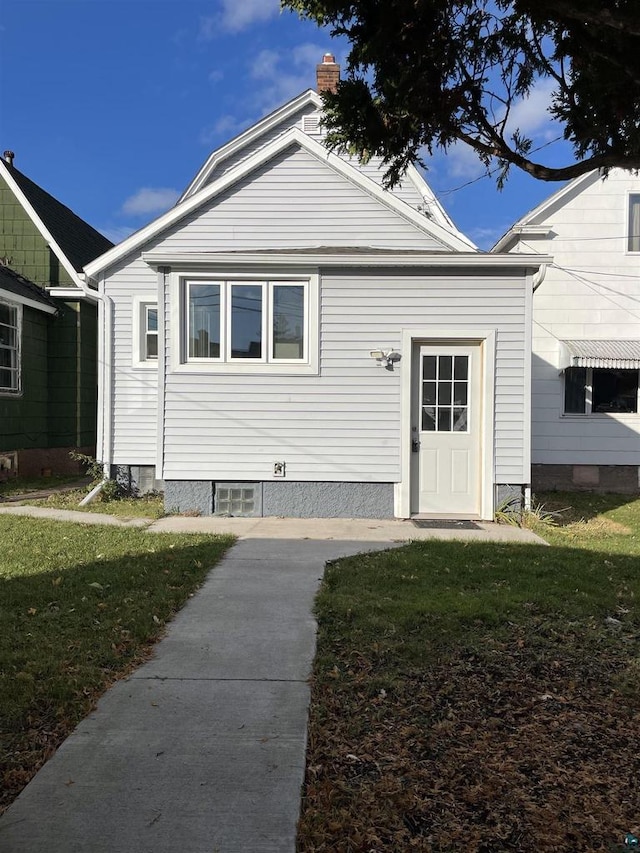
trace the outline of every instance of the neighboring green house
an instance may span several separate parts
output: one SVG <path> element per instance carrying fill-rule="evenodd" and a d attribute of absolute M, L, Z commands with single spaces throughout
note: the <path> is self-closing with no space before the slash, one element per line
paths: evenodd
<path fill-rule="evenodd" d="M 77 470 L 68 453 L 73 450 L 94 456 L 96 440 L 97 367 L 97 295 L 85 285 L 82 267 L 113 246 L 111 242 L 12 166 L 13 154 L 7 151 L 0 161 L 0 479 L 18 473 L 28 476 Z"/>

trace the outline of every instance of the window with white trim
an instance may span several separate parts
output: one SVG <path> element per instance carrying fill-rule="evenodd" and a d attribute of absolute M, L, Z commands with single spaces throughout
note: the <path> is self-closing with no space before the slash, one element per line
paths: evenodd
<path fill-rule="evenodd" d="M 183 291 L 186 341 L 183 357 L 189 362 L 255 363 L 270 364 L 305 363 L 308 358 L 309 318 L 309 282 L 295 280 L 185 279 Z"/>
<path fill-rule="evenodd" d="M 629 194 L 629 200 L 627 238 L 627 248 L 629 252 L 640 252 L 640 194 Z"/>
<path fill-rule="evenodd" d="M 22 317 L 22 306 L 0 300 L 0 393 L 17 394 L 20 390 L 21 355 L 20 350 L 20 329 Z"/>
<path fill-rule="evenodd" d="M 157 305 L 149 304 L 143 305 L 144 315 L 144 325 L 143 360 L 157 360 L 158 356 L 158 310 Z"/>
<path fill-rule="evenodd" d="M 565 370 L 564 397 L 564 413 L 589 415 L 594 414 L 633 414 L 639 411 L 638 404 L 640 371 L 635 369 L 570 367 Z"/>

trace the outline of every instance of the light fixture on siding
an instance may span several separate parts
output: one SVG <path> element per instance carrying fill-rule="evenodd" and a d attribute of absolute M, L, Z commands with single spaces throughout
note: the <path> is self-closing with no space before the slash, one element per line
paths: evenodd
<path fill-rule="evenodd" d="M 371 351 L 370 352 L 370 357 L 376 360 L 380 365 L 385 367 L 386 370 L 394 370 L 394 364 L 400 361 L 402 356 L 399 352 L 392 350 L 384 350 L 380 349 Z"/>

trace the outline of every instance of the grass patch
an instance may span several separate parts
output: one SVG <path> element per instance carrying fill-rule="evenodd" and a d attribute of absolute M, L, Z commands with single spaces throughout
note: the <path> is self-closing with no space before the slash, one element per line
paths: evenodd
<path fill-rule="evenodd" d="M 12 477 L 4 481 L 0 482 L 0 498 L 29 492 L 74 485 L 78 484 L 79 489 L 87 483 L 87 478 L 74 474 L 68 475 L 53 475 L 49 477 L 24 477 L 22 476 Z"/>
<path fill-rule="evenodd" d="M 540 526 L 549 545 L 425 541 L 387 552 L 344 559 L 329 566 L 317 601 L 319 641 L 314 670 L 308 761 L 298 851 L 420 850 L 441 853 L 462 850 L 486 853 L 591 850 L 621 850 L 626 832 L 638 830 L 640 703 L 640 500 L 610 496 L 540 495 L 540 501 L 551 510 L 566 508 L 554 526 Z"/>
<path fill-rule="evenodd" d="M 170 619 L 194 591 L 233 541 L 230 537 L 154 534 L 135 529 L 77 525 L 2 515 L 0 529 L 4 545 L 0 555 L 0 625 L 0 740 L 2 791 L 0 805 L 6 807 L 76 725 L 91 710 L 101 693 L 146 658 Z"/>
<path fill-rule="evenodd" d="M 165 514 L 163 496 L 156 493 L 136 497 L 104 498 L 100 495 L 89 504 L 85 506 L 79 506 L 80 501 L 85 497 L 90 489 L 86 489 L 54 494 L 46 498 L 24 501 L 33 506 L 43 506 L 49 508 L 70 510 L 94 513 L 102 513 L 123 518 L 147 518 L 156 519 L 160 518 Z"/>

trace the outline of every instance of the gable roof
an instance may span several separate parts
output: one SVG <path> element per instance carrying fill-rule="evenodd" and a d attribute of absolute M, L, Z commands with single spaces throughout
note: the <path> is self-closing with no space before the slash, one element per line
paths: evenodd
<path fill-rule="evenodd" d="M 559 207 L 569 198 L 580 193 L 599 178 L 601 173 L 597 170 L 593 170 L 570 181 L 515 222 L 505 234 L 501 236 L 490 251 L 495 252 L 505 251 L 509 245 L 522 234 L 531 233 L 542 233 L 542 231 L 535 232 L 527 229 L 539 228 L 534 221 L 550 213 L 554 208 Z"/>
<path fill-rule="evenodd" d="M 0 296 L 5 296 L 27 306 L 52 314 L 57 313 L 57 307 L 54 301 L 48 297 L 43 289 L 20 274 L 5 265 L 0 264 Z"/>
<path fill-rule="evenodd" d="M 197 173 L 175 204 L 179 204 L 204 186 L 213 172 L 222 162 L 266 133 L 307 106 L 312 107 L 317 110 L 322 109 L 322 97 L 313 90 L 309 89 L 272 112 L 213 152 Z"/>
<path fill-rule="evenodd" d="M 28 215 L 74 281 L 78 282 L 78 275 L 86 264 L 110 249 L 114 244 L 63 204 L 32 181 L 12 165 L 0 158 L 0 173 Z"/>
<path fill-rule="evenodd" d="M 85 267 L 88 276 L 94 276 L 153 238 L 223 192 L 291 146 L 296 145 L 303 149 L 411 224 L 424 234 L 440 243 L 445 251 L 476 251 L 475 246 L 456 231 L 452 231 L 427 218 L 407 204 L 383 189 L 375 182 L 344 160 L 329 151 L 295 126 L 288 130 L 226 172 L 219 178 L 198 191 Z"/>
<path fill-rule="evenodd" d="M 317 114 L 323 110 L 323 99 L 313 88 L 305 91 L 269 114 L 219 148 L 214 150 L 177 201 L 179 204 L 204 187 L 218 168 L 227 160 L 245 148 L 250 148 L 262 137 L 306 108 L 310 108 Z M 432 219 L 446 229 L 451 231 L 467 243 L 466 248 L 474 250 L 478 248 L 466 236 L 459 231 L 436 197 L 431 188 L 414 165 L 409 165 L 405 177 L 414 188 L 422 202 L 425 216 Z"/>

